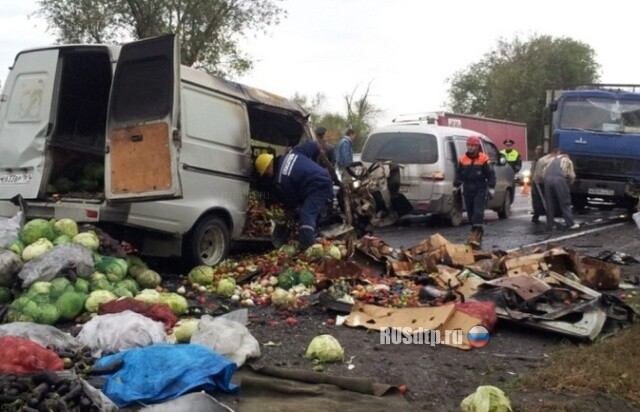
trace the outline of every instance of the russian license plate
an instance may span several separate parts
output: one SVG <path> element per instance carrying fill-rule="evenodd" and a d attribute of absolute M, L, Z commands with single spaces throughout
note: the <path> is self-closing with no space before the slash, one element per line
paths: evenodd
<path fill-rule="evenodd" d="M 0 175 L 0 184 L 25 184 L 31 181 L 32 177 L 32 173 L 21 173 L 17 174 L 8 174 Z"/>
<path fill-rule="evenodd" d="M 590 188 L 589 188 L 588 190 L 588 194 L 592 195 L 609 196 L 613 196 L 615 192 L 614 191 L 613 189 Z"/>

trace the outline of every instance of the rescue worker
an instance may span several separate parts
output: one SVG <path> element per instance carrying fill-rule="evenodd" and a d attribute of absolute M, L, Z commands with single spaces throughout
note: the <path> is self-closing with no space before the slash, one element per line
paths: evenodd
<path fill-rule="evenodd" d="M 576 229 L 580 227 L 573 219 L 571 208 L 571 203 L 570 186 L 576 178 L 572 160 L 557 147 L 551 152 L 550 161 L 545 162 L 545 166 L 542 170 L 545 199 L 547 229 L 554 229 L 554 219 L 557 208 L 559 209 L 565 221 L 565 229 Z"/>
<path fill-rule="evenodd" d="M 503 141 L 505 148 L 500 153 L 504 155 L 508 164 L 511 166 L 515 173 L 519 172 L 522 166 L 522 160 L 519 152 L 512 146 L 516 143 L 511 139 L 507 139 Z"/>
<path fill-rule="evenodd" d="M 545 215 L 545 210 L 543 197 L 544 195 L 541 186 L 536 180 L 536 167 L 539 161 L 543 156 L 543 148 L 542 144 L 535 147 L 535 156 L 531 163 L 530 174 L 530 182 L 532 187 L 531 196 L 533 214 L 531 222 L 535 224 L 539 224 L 539 217 Z"/>
<path fill-rule="evenodd" d="M 333 200 L 333 187 L 331 178 L 326 170 L 304 155 L 292 151 L 285 155 L 276 157 L 271 154 L 265 153 L 258 155 L 255 161 L 255 168 L 257 173 L 264 178 L 272 180 L 274 185 L 278 188 L 287 207 L 292 208 L 298 208 L 299 222 L 299 246 L 302 251 L 315 243 L 317 222 L 326 208 Z"/>
<path fill-rule="evenodd" d="M 480 151 L 480 138 L 476 136 L 470 136 L 467 140 L 467 152 L 461 156 L 458 162 L 454 184 L 455 189 L 461 186 L 467 211 L 468 218 L 472 226 L 472 232 L 467 242 L 473 247 L 480 248 L 484 230 L 484 212 L 487 199 L 487 193 L 491 198 L 494 194 L 494 190 L 496 183 L 495 171 L 489 162 L 489 157 L 484 153 Z"/>

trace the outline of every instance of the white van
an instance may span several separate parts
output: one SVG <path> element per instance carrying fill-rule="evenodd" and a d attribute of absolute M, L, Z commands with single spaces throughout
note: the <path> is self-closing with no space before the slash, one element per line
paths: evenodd
<path fill-rule="evenodd" d="M 428 121 L 416 120 L 407 120 L 376 129 L 368 137 L 363 148 L 361 157 L 363 162 L 369 163 L 378 160 L 390 160 L 400 165 L 400 191 L 409 201 L 413 207 L 413 214 L 437 214 L 445 218 L 454 226 L 459 226 L 463 221 L 464 207 L 462 197 L 454 195 L 453 185 L 458 158 L 466 152 L 466 141 L 469 136 L 480 136 L 482 143 L 481 151 L 487 154 L 496 173 L 495 195 L 487 202 L 487 208 L 496 211 L 501 219 L 510 216 L 515 190 L 513 171 L 490 138 L 472 130 L 435 125 Z"/>
<path fill-rule="evenodd" d="M 81 222 L 94 222 L 135 229 L 128 232 L 146 255 L 181 256 L 193 264 L 215 264 L 227 256 L 230 241 L 241 240 L 252 173 L 252 154 L 261 149 L 251 143 L 263 142 L 269 147 L 294 145 L 304 136 L 309 136 L 306 113 L 299 105 L 284 98 L 179 65 L 179 52 L 175 36 L 169 35 L 117 46 L 103 45 L 68 45 L 26 50 L 18 54 L 4 86 L 0 101 L 0 216 L 11 217 L 19 210 L 14 197 L 20 195 L 27 201 L 27 217 L 59 218 L 68 217 Z M 90 164 L 98 182 L 72 181 Z M 76 188 L 62 192 L 58 188 L 70 179 Z"/>

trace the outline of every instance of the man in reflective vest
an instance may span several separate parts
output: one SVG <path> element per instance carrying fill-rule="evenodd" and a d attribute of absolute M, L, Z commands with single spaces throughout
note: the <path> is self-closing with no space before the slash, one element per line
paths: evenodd
<path fill-rule="evenodd" d="M 511 139 L 506 139 L 503 143 L 506 147 L 500 153 L 504 155 L 508 164 L 511 166 L 515 173 L 519 172 L 522 166 L 522 161 L 521 157 L 519 153 L 513 146 L 515 142 Z"/>
<path fill-rule="evenodd" d="M 484 153 L 480 151 L 480 138 L 476 136 L 470 136 L 467 140 L 467 152 L 461 156 L 458 162 L 454 184 L 455 189 L 462 186 L 464 201 L 466 206 L 468 218 L 472 226 L 472 232 L 469 238 L 468 242 L 472 247 L 480 248 L 484 230 L 484 212 L 487 199 L 487 195 L 493 197 L 496 183 L 495 171 L 489 162 L 489 157 Z"/>

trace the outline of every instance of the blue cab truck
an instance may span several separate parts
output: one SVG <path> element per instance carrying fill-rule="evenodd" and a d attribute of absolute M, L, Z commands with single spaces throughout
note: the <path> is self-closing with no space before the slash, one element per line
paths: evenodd
<path fill-rule="evenodd" d="M 572 158 L 576 174 L 576 180 L 571 189 L 572 205 L 575 210 L 583 209 L 590 201 L 596 200 L 601 205 L 624 207 L 633 210 L 638 204 L 640 193 L 640 85 L 624 85 L 598 84 L 577 87 L 570 90 L 547 90 L 547 110 L 545 110 L 545 149 L 552 149 L 558 147 Z"/>

